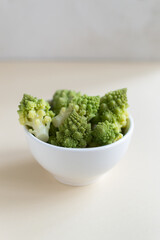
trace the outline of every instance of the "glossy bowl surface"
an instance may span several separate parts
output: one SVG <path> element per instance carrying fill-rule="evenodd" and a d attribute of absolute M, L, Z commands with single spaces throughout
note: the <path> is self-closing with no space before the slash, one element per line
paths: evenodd
<path fill-rule="evenodd" d="M 34 157 L 39 163 L 41 166 L 54 175 L 57 180 L 65 184 L 68 184 L 74 186 L 80 186 L 87 185 L 96 181 L 117 164 L 127 151 L 131 138 L 133 132 L 134 124 L 132 117 L 130 115 L 129 122 L 130 120 L 129 128 L 127 132 L 123 138 L 114 143 L 105 146 L 90 148 L 67 148 L 55 146 L 44 142 L 34 137 L 25 127 L 25 131 L 29 147 Z"/>

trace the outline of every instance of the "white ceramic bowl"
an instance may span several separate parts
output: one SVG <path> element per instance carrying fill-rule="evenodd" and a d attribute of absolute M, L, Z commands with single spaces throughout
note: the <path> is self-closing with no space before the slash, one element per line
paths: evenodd
<path fill-rule="evenodd" d="M 87 185 L 94 182 L 104 175 L 105 173 L 118 163 L 127 150 L 128 146 L 130 142 L 134 126 L 134 123 L 132 117 L 129 117 L 130 125 L 128 130 L 124 137 L 116 142 L 106 146 L 90 148 L 67 148 L 51 145 L 40 140 L 35 137 L 25 129 L 25 131 L 30 149 L 33 155 L 40 165 L 54 175 L 57 180 L 65 184 L 68 184 L 74 186 L 80 186 Z"/>

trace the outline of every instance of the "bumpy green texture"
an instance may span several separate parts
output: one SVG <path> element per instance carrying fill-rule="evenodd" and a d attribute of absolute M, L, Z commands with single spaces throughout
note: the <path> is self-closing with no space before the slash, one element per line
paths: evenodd
<path fill-rule="evenodd" d="M 82 95 L 84 96 L 80 96 L 72 99 L 71 104 L 74 104 L 78 106 L 77 112 L 82 116 L 85 116 L 87 119 L 89 121 L 96 116 L 97 113 L 99 108 L 100 102 L 100 97 L 98 96 L 92 96 Z"/>
<path fill-rule="evenodd" d="M 53 100 L 48 102 L 42 99 L 38 99 L 29 95 L 24 94 L 22 101 L 20 103 L 18 112 L 20 123 L 28 127 L 29 131 L 41 140 L 53 145 L 70 148 L 77 148 L 96 147 L 110 144 L 117 141 L 125 135 L 129 128 L 129 121 L 127 107 L 128 109 L 127 94 L 127 88 L 117 90 L 108 93 L 103 96 L 104 97 L 83 95 L 81 93 L 70 90 L 59 90 L 54 93 Z M 51 105 L 53 112 L 49 109 Z"/>
<path fill-rule="evenodd" d="M 78 106 L 76 105 L 70 104 L 68 108 L 63 107 L 62 109 L 61 107 L 61 109 L 58 115 L 57 115 L 53 118 L 52 122 L 55 127 L 60 127 L 58 126 L 62 125 L 66 118 L 68 118 L 68 117 L 73 110 L 73 109 L 78 110 Z"/>
<path fill-rule="evenodd" d="M 49 136 L 56 136 L 56 132 L 58 131 L 58 128 L 54 126 L 52 122 L 51 121 L 49 132 Z"/>
<path fill-rule="evenodd" d="M 80 92 L 76 92 L 71 90 L 57 90 L 53 96 L 52 105 L 53 110 L 57 115 L 63 107 L 67 108 L 69 104 L 72 100 L 74 97 L 75 99 L 82 94 L 78 93 Z"/>
<path fill-rule="evenodd" d="M 47 142 L 49 137 L 49 132 L 50 124 L 54 115 L 52 111 L 50 111 L 50 106 L 48 102 L 43 99 L 38 99 L 35 97 L 29 96 L 31 95 L 24 94 L 19 106 L 18 115 L 19 113 L 19 120 L 20 124 L 24 125 L 28 127 L 30 132 L 36 136 L 38 138 L 43 141 Z"/>
<path fill-rule="evenodd" d="M 56 136 L 56 132 L 60 130 L 52 124 L 54 123 L 51 122 L 49 132 L 49 136 L 48 143 L 52 144 L 53 145 L 58 145 L 57 139 Z"/>
<path fill-rule="evenodd" d="M 102 97 L 100 101 L 100 105 L 99 110 L 97 115 L 93 121 L 94 123 L 101 122 L 102 122 L 106 120 L 119 126 L 119 129 L 126 126 L 128 117 L 128 113 L 127 108 L 128 108 L 127 95 L 127 89 L 125 88 L 118 90 L 107 93 L 106 95 Z"/>
<path fill-rule="evenodd" d="M 84 116 L 80 116 L 74 109 L 71 113 L 61 126 L 60 124 L 59 130 L 57 133 L 57 140 L 59 145 L 64 147 L 73 148 L 82 148 L 86 147 L 88 142 L 91 135 L 91 124 L 87 122 L 87 120 Z"/>
<path fill-rule="evenodd" d="M 54 136 L 50 135 L 52 136 L 49 136 L 48 143 L 56 146 L 59 146 L 58 143 L 56 136 L 52 135 Z"/>
<path fill-rule="evenodd" d="M 90 146 L 101 146 L 110 144 L 114 142 L 122 137 L 122 135 L 119 131 L 119 129 L 115 124 L 111 123 L 106 120 L 107 121 L 101 122 L 99 122 L 95 127 L 92 132 L 92 143 L 91 141 Z"/>

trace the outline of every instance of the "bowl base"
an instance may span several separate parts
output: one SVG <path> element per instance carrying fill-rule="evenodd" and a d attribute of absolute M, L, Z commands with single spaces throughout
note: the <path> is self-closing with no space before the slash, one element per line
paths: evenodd
<path fill-rule="evenodd" d="M 82 180 L 73 179 L 65 178 L 59 176 L 55 176 L 54 174 L 54 176 L 57 181 L 66 185 L 75 186 L 84 186 L 92 184 L 98 181 L 103 178 L 104 174 L 103 176 L 90 179 Z"/>

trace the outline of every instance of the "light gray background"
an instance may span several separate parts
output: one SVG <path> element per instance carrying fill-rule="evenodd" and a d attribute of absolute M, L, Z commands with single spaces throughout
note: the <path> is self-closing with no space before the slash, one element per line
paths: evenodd
<path fill-rule="evenodd" d="M 160 60 L 160 0 L 70 0 L 0 0 L 0 60 L 11 59 L 94 59 L 121 60 Z"/>

